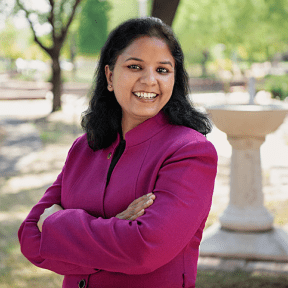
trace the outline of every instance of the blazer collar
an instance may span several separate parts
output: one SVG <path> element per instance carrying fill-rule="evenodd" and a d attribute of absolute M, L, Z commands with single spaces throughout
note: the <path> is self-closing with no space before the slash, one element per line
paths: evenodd
<path fill-rule="evenodd" d="M 169 122 L 167 117 L 161 110 L 158 114 L 153 117 L 148 119 L 131 130 L 125 134 L 126 146 L 127 147 L 133 146 L 141 143 L 151 138 L 158 133 L 168 125 L 169 125 Z M 120 139 L 119 133 L 117 137 L 117 143 Z"/>

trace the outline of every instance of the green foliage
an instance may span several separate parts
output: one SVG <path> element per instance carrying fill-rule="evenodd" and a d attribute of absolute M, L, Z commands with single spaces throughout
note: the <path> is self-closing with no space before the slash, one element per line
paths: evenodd
<path fill-rule="evenodd" d="M 6 21 L 5 29 L 0 32 L 0 37 L 1 41 L 0 42 L 0 56 L 4 58 L 15 59 L 22 57 L 23 54 L 23 50 L 21 50 L 21 46 L 19 44 L 19 40 L 18 33 L 16 29 L 11 20 L 12 19 L 8 19 L 7 23 Z"/>
<path fill-rule="evenodd" d="M 24 12 L 26 17 L 29 22 L 31 30 L 33 33 L 33 39 L 36 38 L 35 41 L 43 50 L 50 54 L 59 53 L 59 50 L 62 48 L 63 42 L 66 38 L 67 27 L 69 28 L 71 23 L 76 17 L 80 10 L 81 5 L 77 5 L 81 2 L 85 4 L 86 0 L 80 0 L 80 2 L 73 0 L 62 0 L 46 1 L 42 0 L 40 5 L 34 5 L 28 0 L 15 0 L 13 14 L 17 15 L 18 12 Z M 48 27 L 50 27 L 50 32 L 42 36 L 41 29 L 42 24 L 46 29 L 44 30 L 49 31 Z"/>
<path fill-rule="evenodd" d="M 107 1 L 93 0 L 87 0 L 83 6 L 82 9 L 79 21 L 80 21 L 78 33 L 78 46 L 80 54 L 87 55 L 94 55 L 99 53 L 107 38 L 108 34 L 108 18 L 107 14 L 111 7 Z"/>
<path fill-rule="evenodd" d="M 109 32 L 119 25 L 121 23 L 131 18 L 139 17 L 139 5 L 138 0 L 129 0 L 125 1 L 119 0 L 87 0 L 87 4 L 83 7 L 77 28 L 73 27 L 73 31 L 77 31 L 79 47 L 80 53 L 87 56 L 95 54 L 99 52 L 107 38 Z M 150 15 L 152 4 L 152 0 L 147 0 L 147 8 L 148 15 Z"/>
<path fill-rule="evenodd" d="M 261 88 L 269 92 L 271 92 L 273 98 L 276 98 L 280 100 L 284 100 L 287 96 L 288 98 L 288 74 L 284 75 L 280 75 L 282 76 L 274 75 L 267 75 L 264 79 L 264 85 L 263 83 L 261 87 L 258 87 L 258 89 Z"/>
<path fill-rule="evenodd" d="M 4 29 L 0 31 L 0 57 L 7 58 L 15 60 L 18 58 L 39 60 L 46 61 L 50 58 L 48 56 L 35 42 L 31 30 L 27 27 L 21 29 L 17 29 L 14 25 L 11 17 L 7 17 L 6 24 Z M 45 43 L 50 40 L 46 35 L 41 37 L 42 42 Z"/>
<path fill-rule="evenodd" d="M 205 0 L 199 1 L 181 0 L 173 24 L 173 28 L 181 43 L 186 57 L 189 62 L 200 63 L 203 50 L 210 49 L 214 46 L 219 43 L 225 44 L 225 52 L 226 57 L 230 57 L 232 51 L 237 51 L 240 46 L 247 56 L 243 59 L 250 61 L 265 61 L 271 58 L 277 52 L 282 52 L 287 50 L 288 11 L 287 0 L 273 1 L 275 0 L 245 0 L 241 1 L 235 0 Z"/>
<path fill-rule="evenodd" d="M 108 30 L 110 31 L 116 27 L 121 23 L 131 18 L 134 18 L 139 17 L 139 7 L 138 0 L 124 0 L 126 1 L 120 0 L 108 0 L 111 5 L 111 9 L 109 12 L 109 19 Z M 149 8 L 148 11 L 149 13 Z"/>

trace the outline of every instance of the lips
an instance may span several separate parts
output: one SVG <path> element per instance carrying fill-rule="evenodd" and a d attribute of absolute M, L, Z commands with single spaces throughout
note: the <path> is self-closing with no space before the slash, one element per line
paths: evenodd
<path fill-rule="evenodd" d="M 134 95 L 141 99 L 153 99 L 157 97 L 159 95 L 155 93 L 145 92 L 133 92 Z"/>

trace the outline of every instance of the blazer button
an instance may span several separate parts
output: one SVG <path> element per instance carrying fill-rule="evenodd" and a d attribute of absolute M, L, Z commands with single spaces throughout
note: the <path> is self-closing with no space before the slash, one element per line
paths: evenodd
<path fill-rule="evenodd" d="M 107 155 L 107 159 L 110 159 L 112 154 L 111 152 Z"/>
<path fill-rule="evenodd" d="M 79 282 L 78 287 L 80 288 L 84 288 L 86 284 L 86 281 L 83 279 Z"/>

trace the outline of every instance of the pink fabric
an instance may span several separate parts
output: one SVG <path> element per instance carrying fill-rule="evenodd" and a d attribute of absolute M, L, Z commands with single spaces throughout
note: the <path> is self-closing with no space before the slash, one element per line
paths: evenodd
<path fill-rule="evenodd" d="M 34 265 L 65 275 L 63 287 L 78 287 L 79 280 L 84 279 L 87 287 L 130 287 L 145 288 L 194 287 L 197 271 L 198 249 L 206 219 L 210 209 L 217 166 L 217 155 L 214 147 L 203 135 L 189 128 L 169 124 L 162 111 L 158 115 L 144 122 L 126 134 L 126 149 L 114 169 L 109 183 L 106 188 L 106 177 L 112 158 L 107 159 L 109 153 L 113 154 L 120 140 L 120 136 L 109 148 L 94 152 L 88 146 L 85 134 L 76 140 L 70 150 L 64 167 L 54 184 L 48 189 L 38 204 L 34 206 L 30 213 L 19 229 L 19 238 L 22 252 Z M 152 191 L 157 196 L 154 204 L 146 210 L 145 214 L 135 221 L 121 220 L 113 216 L 126 209 L 133 200 Z M 65 210 L 54 213 L 44 221 L 42 234 L 38 231 L 37 224 L 39 217 L 45 209 L 55 203 L 61 205 Z"/>

